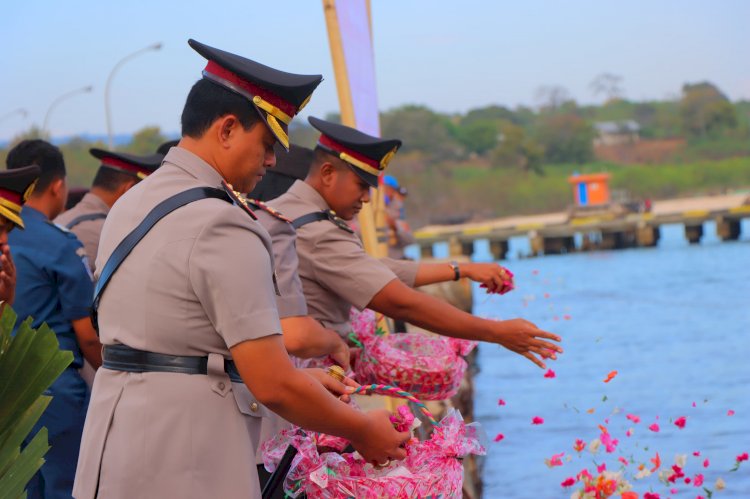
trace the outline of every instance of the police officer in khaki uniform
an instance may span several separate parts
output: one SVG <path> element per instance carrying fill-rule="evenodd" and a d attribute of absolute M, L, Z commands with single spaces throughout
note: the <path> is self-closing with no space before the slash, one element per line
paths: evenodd
<path fill-rule="evenodd" d="M 543 359 L 563 350 L 548 340 L 561 341 L 558 336 L 539 329 L 533 324 L 522 319 L 499 321 L 484 320 L 463 312 L 437 299 L 414 290 L 404 283 L 382 262 L 366 254 L 359 240 L 347 224 L 369 199 L 371 187 L 376 187 L 379 177 L 400 145 L 400 141 L 375 138 L 351 128 L 310 117 L 309 121 L 321 134 L 310 171 L 305 181 L 297 181 L 288 192 L 269 204 L 291 218 L 297 231 L 297 249 L 299 257 L 299 271 L 309 312 L 326 326 L 346 335 L 349 331 L 348 319 L 350 307 L 370 308 L 384 314 L 444 335 L 498 343 L 544 368 Z M 435 278 L 435 273 L 452 275 L 458 280 L 465 272 L 454 261 L 449 265 L 423 267 L 429 276 L 425 278 L 420 265 L 415 276 L 415 284 L 420 285 Z M 492 291 L 502 289 L 506 278 L 498 271 L 489 271 L 487 283 Z"/>
<path fill-rule="evenodd" d="M 12 305 L 15 297 L 16 275 L 15 267 L 8 242 L 8 234 L 16 228 L 24 230 L 24 224 L 21 215 L 21 209 L 26 200 L 33 190 L 35 183 L 41 172 L 39 166 L 33 165 L 23 168 L 6 171 L 0 171 L 0 313 L 6 304 Z"/>
<path fill-rule="evenodd" d="M 72 208 L 64 212 L 55 219 L 55 223 L 64 227 L 74 233 L 83 244 L 87 254 L 92 273 L 104 221 L 110 209 L 119 198 L 139 181 L 145 178 L 155 170 L 161 163 L 164 155 L 158 154 L 142 156 L 103 150 L 92 147 L 90 154 L 100 160 L 101 164 L 93 181 L 91 190 Z"/>
<path fill-rule="evenodd" d="M 190 40 L 190 45 L 208 60 L 202 79 L 191 88 L 182 115 L 182 141 L 168 152 L 161 169 L 122 196 L 105 221 L 97 263 L 98 282 L 95 302 L 105 361 L 96 377 L 79 460 L 74 495 L 79 498 L 185 497 L 259 498 L 258 478 L 254 469 L 259 427 L 254 408 L 231 383 L 243 381 L 259 401 L 289 420 L 310 429 L 347 437 L 365 458 L 379 463 L 406 455 L 400 446 L 409 436 L 394 430 L 385 411 L 358 413 L 327 392 L 346 393 L 345 387 L 320 371 L 308 373 L 294 369 L 283 346 L 274 292 L 273 261 L 269 236 L 234 191 L 249 192 L 267 167 L 274 166 L 274 142 L 288 145 L 287 126 L 322 78 L 281 72 L 236 55 Z"/>

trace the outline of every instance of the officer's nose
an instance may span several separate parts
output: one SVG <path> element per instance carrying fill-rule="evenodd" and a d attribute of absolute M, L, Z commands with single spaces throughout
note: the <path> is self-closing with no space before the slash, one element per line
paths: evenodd
<path fill-rule="evenodd" d="M 275 167 L 277 159 L 276 156 L 275 151 L 271 150 L 270 152 L 266 153 L 264 167 L 269 168 Z"/>

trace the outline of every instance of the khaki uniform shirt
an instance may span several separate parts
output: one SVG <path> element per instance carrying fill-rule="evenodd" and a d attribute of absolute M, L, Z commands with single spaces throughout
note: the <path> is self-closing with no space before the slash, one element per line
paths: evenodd
<path fill-rule="evenodd" d="M 219 199 L 205 199 L 183 206 L 159 221 L 126 258 L 103 294 L 99 310 L 100 339 L 104 345 L 121 343 L 137 349 L 167 354 L 208 357 L 208 375 L 149 372 L 131 373 L 101 368 L 96 375 L 81 446 L 74 495 L 79 499 L 102 498 L 260 498 L 255 462 L 260 419 L 246 397 L 249 391 L 236 390 L 223 369 L 223 360 L 230 357 L 230 348 L 245 341 L 281 332 L 275 300 L 270 239 L 266 231 L 243 210 Z M 175 194 L 199 186 L 219 187 L 222 177 L 198 157 L 182 148 L 172 148 L 160 169 L 126 193 L 112 209 L 104 225 L 96 267 L 101 269 L 119 242 L 137 225 L 156 204 Z"/>
<path fill-rule="evenodd" d="M 351 305 L 362 310 L 382 288 L 394 279 L 399 278 L 409 285 L 413 285 L 418 264 L 414 262 L 381 261 L 367 254 L 357 236 L 327 220 L 308 223 L 297 230 L 297 251 L 299 259 L 299 272 L 309 313 L 326 327 L 333 329 L 345 337 L 351 330 L 348 322 Z M 312 212 L 330 209 L 327 203 L 315 189 L 303 181 L 297 181 L 285 194 L 268 203 L 292 220 Z M 399 276 L 391 270 L 391 266 L 398 271 Z"/>
<path fill-rule="evenodd" d="M 274 214 L 259 207 L 254 207 L 251 201 L 250 206 L 253 208 L 259 222 L 268 232 L 271 236 L 279 295 L 275 298 L 280 319 L 289 317 L 306 316 L 308 312 L 299 276 L 297 271 L 298 263 L 295 240 L 296 234 L 291 224 L 278 216 L 284 214 Z M 259 411 L 263 417 L 261 425 L 260 438 L 260 444 L 270 439 L 282 430 L 291 427 L 290 423 L 258 403 Z M 256 458 L 257 464 L 263 464 L 260 445 L 256 452 Z M 248 396 L 256 402 L 251 392 L 245 387 L 237 387 L 238 390 L 248 390 Z"/>
<path fill-rule="evenodd" d="M 83 245 L 87 254 L 91 272 L 95 272 L 95 261 L 97 254 L 101 232 L 104 224 L 105 218 L 90 220 L 80 222 L 70 229 L 77 237 Z M 72 208 L 59 215 L 53 222 L 66 228 L 68 224 L 81 215 L 96 214 L 100 213 L 106 215 L 110 212 L 110 207 L 100 198 L 96 195 L 89 192 Z"/>

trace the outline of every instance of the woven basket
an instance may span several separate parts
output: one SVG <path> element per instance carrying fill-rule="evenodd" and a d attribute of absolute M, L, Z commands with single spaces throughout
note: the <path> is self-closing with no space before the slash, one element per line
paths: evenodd
<path fill-rule="evenodd" d="M 469 454 L 485 454 L 485 448 L 480 441 L 485 440 L 477 423 L 466 425 L 457 411 L 453 410 L 439 423 L 424 405 L 412 395 L 394 386 L 382 385 L 366 385 L 358 388 L 357 393 L 368 394 L 379 394 L 406 399 L 412 402 L 434 429 L 429 439 L 424 441 L 413 440 L 406 446 L 407 456 L 403 461 L 395 461 L 387 466 L 379 468 L 367 463 L 356 453 L 319 452 L 316 435 L 296 428 L 285 430 L 263 445 L 263 457 L 266 468 L 272 472 L 289 444 L 299 450 L 284 481 L 284 492 L 292 498 L 304 494 L 313 499 L 336 499 L 355 498 L 360 499 L 391 498 L 462 498 L 463 468 L 460 459 Z"/>
<path fill-rule="evenodd" d="M 403 334 L 379 335 L 374 328 L 375 314 L 367 310 L 359 314 L 352 314 L 351 321 L 355 336 L 362 349 L 355 365 L 356 379 L 362 383 L 387 384 L 398 386 L 423 400 L 445 400 L 456 394 L 464 377 L 467 365 L 461 355 L 466 355 L 476 346 L 476 342 L 425 334 L 416 332 Z"/>

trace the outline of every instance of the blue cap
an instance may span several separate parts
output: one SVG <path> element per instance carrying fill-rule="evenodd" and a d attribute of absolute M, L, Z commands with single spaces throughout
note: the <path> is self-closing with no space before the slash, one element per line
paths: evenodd
<path fill-rule="evenodd" d="M 397 180 L 394 176 L 390 175 L 385 175 L 383 178 L 383 184 L 397 190 L 399 189 L 399 184 Z"/>

